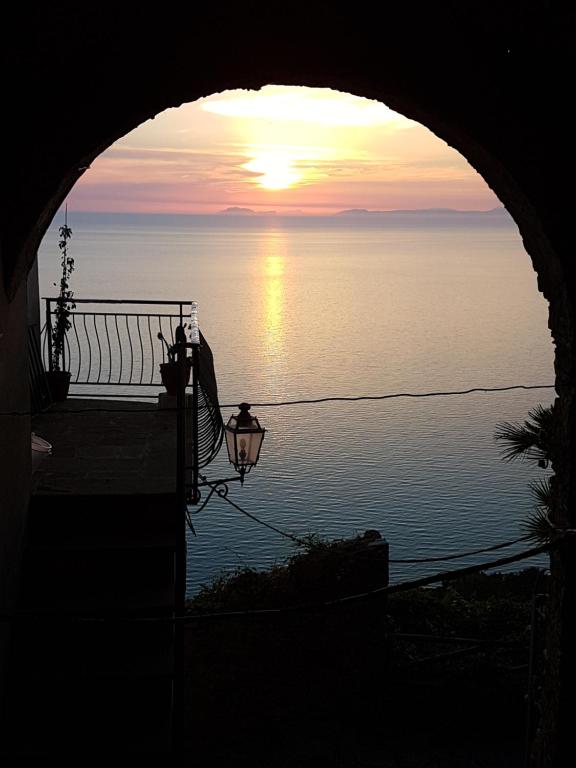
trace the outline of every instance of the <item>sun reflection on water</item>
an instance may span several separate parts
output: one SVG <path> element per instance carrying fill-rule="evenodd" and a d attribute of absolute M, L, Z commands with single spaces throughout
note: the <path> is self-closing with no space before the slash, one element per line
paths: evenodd
<path fill-rule="evenodd" d="M 261 251 L 260 272 L 263 281 L 262 300 L 262 322 L 263 356 L 270 380 L 274 382 L 274 388 L 283 387 L 286 370 L 285 362 L 286 350 L 286 242 L 285 235 L 280 232 L 271 232 L 266 235 Z"/>

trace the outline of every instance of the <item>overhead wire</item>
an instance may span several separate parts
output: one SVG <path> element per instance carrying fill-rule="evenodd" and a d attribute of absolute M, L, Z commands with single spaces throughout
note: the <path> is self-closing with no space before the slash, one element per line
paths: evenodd
<path fill-rule="evenodd" d="M 440 582 L 444 583 L 470 574 L 503 566 L 539 555 L 558 546 L 561 539 L 537 546 L 514 555 L 466 567 L 436 573 L 432 575 L 380 587 L 329 600 L 263 609 L 248 609 L 197 614 L 190 613 L 173 616 L 128 616 L 115 614 L 106 616 L 81 616 L 25 613 L 17 614 L 5 614 L 0 616 L 0 621 L 25 620 L 49 621 L 52 617 L 57 622 L 76 622 L 99 623 L 109 622 L 126 623 L 192 623 L 199 621 L 214 619 L 228 619 L 265 616 L 316 611 L 355 603 L 361 601 L 409 591 Z"/>
<path fill-rule="evenodd" d="M 306 544 L 305 540 L 293 534 L 291 534 L 265 521 L 250 513 L 228 498 L 226 490 L 218 488 L 218 483 L 209 483 L 204 475 L 200 475 L 203 481 L 212 488 L 212 493 L 216 493 L 219 497 L 227 502 L 242 514 L 259 524 L 300 545 L 304 545 Z"/>
<path fill-rule="evenodd" d="M 273 402 L 255 402 L 250 405 L 254 407 L 283 407 L 295 405 L 320 404 L 330 402 L 345 402 L 378 401 L 403 398 L 423 398 L 461 396 L 479 393 L 492 393 L 519 390 L 553 389 L 556 385 L 550 384 L 540 384 L 532 385 L 519 384 L 499 387 L 476 387 L 460 390 L 437 391 L 417 393 L 405 392 L 376 395 L 344 396 L 330 396 L 321 398 L 293 400 Z M 154 408 L 149 407 L 145 408 L 85 408 L 71 409 L 61 408 L 49 411 L 50 415 L 63 414 L 109 413 L 123 413 L 134 414 L 139 413 L 156 414 L 160 411 Z M 6 417 L 17 416 L 37 416 L 42 414 L 29 410 L 0 411 L 0 416 Z M 220 405 L 221 410 L 238 407 L 237 403 Z M 176 412 L 177 408 L 163 408 L 161 412 Z M 97 393 L 93 397 L 100 397 Z M 132 395 L 135 399 L 139 395 Z"/>
<path fill-rule="evenodd" d="M 495 387 L 475 387 L 463 390 L 438 391 L 419 393 L 404 392 L 379 395 L 345 396 L 331 396 L 322 398 L 294 400 L 268 403 L 264 402 L 260 403 L 256 402 L 251 403 L 251 407 L 273 407 L 306 404 L 315 404 L 327 402 L 338 402 L 375 401 L 400 398 L 421 398 L 466 395 L 476 393 L 483 393 L 502 392 L 516 390 L 528 390 L 554 388 L 555 385 L 520 385 L 515 385 Z M 221 408 L 237 407 L 233 405 L 222 405 Z"/>
<path fill-rule="evenodd" d="M 475 387 L 464 390 L 436 391 L 421 393 L 402 392 L 379 395 L 341 396 L 273 402 L 252 403 L 253 407 L 280 407 L 331 402 L 347 402 L 374 401 L 403 398 L 424 398 L 467 395 L 475 393 L 487 393 L 555 388 L 550 384 L 529 385 L 519 384 L 500 387 Z M 389 594 L 407 589 L 414 589 L 439 581 L 518 561 L 547 551 L 553 545 L 545 544 L 509 557 L 413 580 L 322 603 L 325 607 L 364 598 L 378 594 Z M 390 564 L 411 564 L 446 561 L 497 550 L 528 539 L 529 534 L 515 539 L 487 547 L 455 554 L 424 558 L 390 559 Z M 257 523 L 300 545 L 307 545 L 305 540 L 262 520 L 228 498 L 226 494 L 213 484 L 208 483 L 216 494 L 242 514 Z M 158 410 L 151 408 L 90 408 L 68 409 L 63 408 L 53 411 L 49 415 L 98 413 L 159 414 Z M 169 617 L 169 622 L 177 619 L 194 620 L 204 618 L 276 613 L 295 610 L 294 606 L 284 609 L 265 609 L 252 611 L 230 612 L 180 617 Z M 38 416 L 38 412 L 28 411 L 0 412 L 0 416 L 8 417 L 19 416 Z M 221 409 L 236 407 L 236 403 L 221 405 Z M 166 408 L 161 411 L 176 412 L 178 408 Z M 191 518 L 187 514 L 187 519 L 193 531 Z M 150 617 L 152 621 L 164 620 L 158 617 Z M 128 620 L 147 620 L 132 617 Z"/>
<path fill-rule="evenodd" d="M 486 547 L 448 555 L 428 557 L 423 558 L 389 559 L 390 564 L 418 564 L 453 560 L 497 550 L 508 547 L 520 542 L 525 541 L 531 538 L 531 534 L 526 534 L 518 538 L 506 541 Z"/>
<path fill-rule="evenodd" d="M 453 554 L 420 558 L 392 559 L 387 560 L 391 564 L 423 564 L 427 563 L 449 561 L 488 552 L 499 550 L 530 539 L 530 533 L 523 536 L 485 547 Z M 285 531 L 265 521 L 241 507 L 240 505 L 230 499 L 226 492 L 219 490 L 216 483 L 209 483 L 205 476 L 201 475 L 202 479 L 212 488 L 211 495 L 215 493 L 242 514 L 257 523 L 275 532 L 301 546 L 307 547 L 308 543 L 307 540 L 294 534 Z"/>
<path fill-rule="evenodd" d="M 474 393 L 488 393 L 517 390 L 531 390 L 555 387 L 552 385 L 529 385 L 519 384 L 502 387 L 476 387 L 463 390 L 439 391 L 423 393 L 394 393 L 370 396 L 337 396 L 322 398 L 276 402 L 254 403 L 253 407 L 279 407 L 302 404 L 313 404 L 337 401 L 346 401 L 353 402 L 382 400 L 400 398 L 419 398 L 466 395 Z M 529 534 L 515 539 L 487 547 L 460 553 L 422 558 L 390 559 L 390 564 L 415 564 L 453 560 L 500 549 L 528 539 Z M 300 545 L 307 545 L 305 540 L 262 520 L 228 498 L 226 493 L 216 487 L 218 485 L 208 483 L 214 492 L 245 516 L 257 523 Z M 59 409 L 49 414 L 121 413 L 136 414 L 159 414 L 155 408 L 135 408 L 123 409 L 115 408 L 88 408 L 84 409 Z M 29 411 L 0 412 L 0 416 L 13 416 L 36 415 Z M 189 510 L 187 510 L 186 519 L 190 529 L 196 535 Z M 178 408 L 165 408 L 162 412 L 176 412 Z M 221 409 L 235 406 L 229 405 L 220 405 Z"/>

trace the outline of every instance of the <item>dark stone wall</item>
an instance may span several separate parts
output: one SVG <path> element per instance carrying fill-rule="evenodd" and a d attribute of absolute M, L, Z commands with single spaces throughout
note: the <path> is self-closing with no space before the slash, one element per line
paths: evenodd
<path fill-rule="evenodd" d="M 31 465 L 30 419 L 26 416 L 0 416 L 0 614 L 10 612 L 17 594 L 20 556 L 29 493 Z M 0 412 L 29 411 L 27 363 L 26 285 L 22 284 L 12 302 L 8 303 L 2 287 L 0 285 Z M 2 688 L 4 650 L 8 641 L 9 625 L 0 621 L 0 692 Z"/>
<path fill-rule="evenodd" d="M 28 273 L 27 280 L 27 322 L 29 327 L 32 326 L 39 330 L 41 323 L 41 310 L 40 303 L 39 282 L 38 261 L 36 257 Z"/>
<path fill-rule="evenodd" d="M 534 4 L 513 0 L 506 2 L 460 0 L 455 3 L 383 5 L 377 21 L 368 4 L 354 6 L 323 2 L 282 5 L 246 1 L 241 7 L 221 2 L 212 11 L 166 3 L 149 14 L 141 8 L 59 4 L 13 11 L 4 18 L 3 69 L 8 82 L 3 94 L 6 129 L 3 164 L 3 202 L 0 211 L 4 285 L 8 298 L 14 298 L 36 254 L 37 247 L 58 206 L 94 157 L 137 125 L 165 109 L 224 89 L 260 87 L 268 83 L 325 86 L 380 100 L 424 124 L 460 152 L 480 172 L 515 219 L 538 275 L 539 286 L 550 303 L 550 326 L 556 346 L 559 435 L 554 465 L 561 508 L 559 522 L 576 529 L 575 490 L 571 459 L 576 429 L 574 392 L 576 279 L 573 254 L 573 195 L 569 192 L 575 176 L 572 127 L 564 112 L 574 81 L 574 13 L 570 3 Z M 576 584 L 568 563 L 576 561 L 575 546 L 569 542 L 555 561 L 557 581 L 554 641 L 557 650 L 574 636 L 573 617 L 576 605 Z M 556 724 L 555 705 L 570 695 L 570 659 L 562 652 L 550 653 L 551 716 Z M 550 743 L 539 751 L 541 765 L 556 758 Z"/>

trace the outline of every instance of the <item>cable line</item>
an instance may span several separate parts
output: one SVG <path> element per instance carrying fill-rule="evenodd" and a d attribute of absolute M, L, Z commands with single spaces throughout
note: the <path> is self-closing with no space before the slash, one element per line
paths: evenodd
<path fill-rule="evenodd" d="M 395 564 L 416 564 L 432 562 L 447 561 L 501 549 L 531 538 L 531 534 L 527 534 L 516 539 L 504 542 L 487 547 L 474 550 L 470 550 L 456 554 L 424 558 L 408 559 L 389 559 L 388 563 Z"/>
<path fill-rule="evenodd" d="M 319 404 L 329 402 L 346 402 L 375 401 L 404 398 L 425 398 L 455 396 L 460 396 L 478 393 L 490 393 L 520 390 L 553 389 L 555 384 L 545 384 L 529 385 L 520 384 L 500 387 L 475 387 L 463 390 L 438 391 L 419 393 L 402 392 L 379 395 L 342 396 L 331 396 L 320 398 L 272 402 L 250 403 L 254 407 L 282 407 L 294 405 Z M 123 413 L 134 414 L 138 413 L 159 414 L 159 410 L 152 408 L 131 408 L 127 409 L 103 408 L 64 409 L 49 411 L 50 415 L 61 414 L 110 413 Z M 43 414 L 29 410 L 19 411 L 10 411 L 0 412 L 0 416 L 6 417 L 19 416 L 35 416 Z M 238 403 L 220 405 L 220 409 L 237 408 Z M 164 408 L 161 412 L 175 412 L 177 408 Z M 123 397 L 139 397 L 137 394 Z M 97 398 L 101 396 L 97 393 L 92 396 Z"/>
<path fill-rule="evenodd" d="M 29 613 L 0 615 L 0 623 L 15 620 L 31 620 L 79 623 L 103 623 L 107 622 L 128 623 L 193 623 L 197 621 L 213 619 L 227 619 L 276 615 L 323 610 L 364 600 L 412 590 L 435 583 L 448 581 L 480 571 L 491 569 L 536 556 L 557 547 L 563 539 L 531 548 L 515 555 L 497 559 L 471 566 L 445 571 L 424 577 L 377 588 L 368 591 L 330 600 L 313 603 L 264 609 L 251 609 L 200 614 L 189 614 L 174 616 L 120 616 L 116 615 L 100 616 L 66 616 L 43 613 L 39 614 Z"/>
<path fill-rule="evenodd" d="M 531 548 L 515 555 L 490 561 L 475 565 L 441 572 L 429 576 L 385 586 L 364 592 L 313 604 L 307 604 L 266 609 L 258 609 L 238 611 L 216 612 L 209 614 L 190 614 L 186 617 L 179 617 L 182 621 L 191 622 L 217 618 L 238 618 L 250 616 L 261 616 L 312 611 L 335 607 L 368 599 L 409 591 L 438 582 L 445 582 L 480 571 L 491 569 L 536 556 L 558 546 L 559 541 Z"/>
<path fill-rule="evenodd" d="M 207 483 L 212 489 L 212 493 L 216 493 L 219 497 L 227 502 L 242 514 L 259 524 L 300 545 L 306 545 L 305 541 L 297 536 L 289 533 L 278 528 L 273 525 L 262 520 L 251 513 L 248 512 L 230 499 L 228 497 L 226 488 L 218 488 L 218 483 L 209 483 L 204 475 L 200 475 L 203 481 Z"/>
<path fill-rule="evenodd" d="M 252 407 L 273 407 L 303 404 L 314 404 L 328 402 L 338 402 L 347 401 L 351 402 L 362 401 L 374 401 L 401 398 L 421 398 L 464 395 L 476 393 L 483 393 L 502 392 L 514 390 L 528 390 L 554 388 L 556 385 L 524 385 L 520 384 L 500 387 L 475 387 L 464 390 L 436 391 L 421 393 L 412 393 L 408 392 L 379 395 L 345 396 L 330 396 L 322 398 L 275 402 L 251 403 Z M 235 404 L 221 405 L 221 408 L 227 408 L 236 407 L 236 403 Z"/>
<path fill-rule="evenodd" d="M 388 559 L 389 564 L 417 564 L 446 561 L 458 559 L 478 554 L 494 551 L 508 547 L 531 538 L 531 534 L 526 534 L 520 537 L 485 547 L 453 554 L 423 558 L 401 559 Z M 289 533 L 278 528 L 262 520 L 253 514 L 244 509 L 228 497 L 226 491 L 218 489 L 217 483 L 208 483 L 214 493 L 227 502 L 242 514 L 259 524 L 302 546 L 306 547 L 308 542 L 294 534 Z M 563 532 L 572 532 L 570 529 Z M 203 475 L 202 479 L 207 482 Z"/>

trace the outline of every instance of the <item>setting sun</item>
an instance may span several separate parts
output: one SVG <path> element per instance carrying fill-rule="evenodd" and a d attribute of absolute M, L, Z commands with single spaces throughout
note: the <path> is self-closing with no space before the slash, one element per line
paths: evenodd
<path fill-rule="evenodd" d="M 276 190 L 285 189 L 293 186 L 302 179 L 302 173 L 300 173 L 293 167 L 294 159 L 289 153 L 279 150 L 259 153 L 255 158 L 242 166 L 244 168 L 258 175 L 255 180 L 259 187 L 271 190 Z"/>

